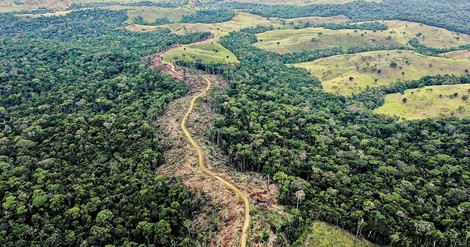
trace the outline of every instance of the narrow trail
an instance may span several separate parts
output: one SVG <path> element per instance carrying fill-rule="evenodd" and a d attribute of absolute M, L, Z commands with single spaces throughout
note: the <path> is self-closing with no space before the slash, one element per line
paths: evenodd
<path fill-rule="evenodd" d="M 211 87 L 211 81 L 208 76 L 203 76 L 203 79 L 207 82 L 207 87 L 201 92 L 192 98 L 188 109 L 181 121 L 181 128 L 186 137 L 190 143 L 197 152 L 198 156 L 198 165 L 201 170 L 207 175 L 212 178 L 217 180 L 226 187 L 235 193 L 239 197 L 243 200 L 244 204 L 244 220 L 240 242 L 240 247 L 246 247 L 247 243 L 248 233 L 248 229 L 251 223 L 250 208 L 250 203 L 247 195 L 239 189 L 232 183 L 217 175 L 207 167 L 204 161 L 204 153 L 200 146 L 197 142 L 192 136 L 186 125 L 187 121 L 195 106 L 197 100 L 207 94 Z M 165 62 L 162 57 L 169 52 L 175 49 L 182 47 L 181 45 L 177 45 L 171 49 L 164 52 L 160 54 L 158 58 L 160 62 L 166 65 L 170 68 L 168 72 L 172 74 L 175 78 L 185 78 L 182 74 L 176 70 L 175 66 L 171 63 Z M 205 42 L 212 39 L 213 40 L 217 37 L 214 33 L 206 39 L 206 40 L 191 44 L 192 45 L 199 43 Z"/>
<path fill-rule="evenodd" d="M 241 247 L 246 247 L 248 227 L 249 227 L 251 221 L 250 212 L 250 204 L 247 196 L 241 191 L 233 184 L 229 182 L 215 174 L 205 165 L 204 160 L 204 155 L 202 150 L 199 145 L 194 139 L 191 135 L 190 131 L 186 128 L 186 122 L 194 107 L 196 101 L 207 93 L 211 86 L 211 81 L 205 76 L 204 79 L 207 83 L 207 87 L 204 91 L 192 98 L 189 108 L 184 117 L 181 123 L 181 127 L 184 133 L 191 144 L 196 150 L 198 154 L 198 164 L 200 168 L 203 172 L 211 177 L 216 179 L 238 195 L 244 202 L 245 211 L 244 222 L 240 244 Z"/>

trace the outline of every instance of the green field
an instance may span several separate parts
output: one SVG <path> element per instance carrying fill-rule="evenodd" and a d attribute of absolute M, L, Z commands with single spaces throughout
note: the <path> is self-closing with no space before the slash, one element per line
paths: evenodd
<path fill-rule="evenodd" d="M 226 35 L 230 32 L 239 30 L 241 29 L 258 25 L 278 25 L 279 21 L 277 20 L 269 20 L 263 17 L 247 13 L 239 12 L 232 20 L 225 22 L 208 24 L 204 23 L 178 23 L 163 25 L 156 26 L 144 25 L 131 25 L 126 28 L 132 31 L 149 31 L 163 28 L 167 28 L 171 30 L 175 33 L 182 35 L 197 32 L 211 32 L 215 34 L 219 38 Z"/>
<path fill-rule="evenodd" d="M 412 80 L 419 79 L 426 75 L 449 74 L 463 75 L 466 69 L 470 69 L 470 61 L 465 60 L 428 56 L 422 55 L 412 51 L 404 50 L 394 50 L 390 51 L 377 51 L 354 54 L 341 55 L 320 59 L 310 62 L 295 64 L 294 66 L 307 69 L 313 75 L 319 78 L 322 82 L 323 87 L 325 91 L 339 94 L 347 96 L 364 90 L 368 87 L 376 87 L 385 86 L 400 80 Z M 391 65 L 395 62 L 396 66 Z"/>
<path fill-rule="evenodd" d="M 370 247 L 374 246 L 374 245 L 364 240 L 360 239 L 345 231 L 339 228 L 320 221 L 315 221 L 312 227 L 311 231 L 307 232 L 301 236 L 302 243 L 301 247 Z"/>
<path fill-rule="evenodd" d="M 268 31 L 257 35 L 258 42 L 254 44 L 257 47 L 269 51 L 280 53 L 300 52 L 304 50 L 319 49 L 323 49 L 337 47 L 347 48 L 356 47 L 366 48 L 377 47 L 393 48 L 402 47 L 412 48 L 408 43 L 410 39 L 416 38 L 422 43 L 428 46 L 437 48 L 452 47 L 456 47 L 461 45 L 470 44 L 470 35 L 460 34 L 443 29 L 413 22 L 399 21 L 383 21 L 390 28 L 384 31 L 356 30 L 347 29 L 333 30 L 318 28 L 293 29 Z"/>
<path fill-rule="evenodd" d="M 258 41 L 254 46 L 272 52 L 282 53 L 300 52 L 305 50 L 322 49 L 340 47 L 344 48 L 359 47 L 363 48 L 370 47 L 393 47 L 397 48 L 402 46 L 406 46 L 406 43 L 396 39 L 387 40 L 388 34 L 384 32 L 360 31 L 348 30 L 332 30 L 321 28 L 307 28 L 303 29 L 295 29 L 275 30 L 262 33 L 257 35 Z"/>
<path fill-rule="evenodd" d="M 470 84 L 463 84 L 461 85 L 454 85 L 432 86 L 415 89 L 410 89 L 405 91 L 404 94 L 399 93 L 386 95 L 384 105 L 374 110 L 376 113 L 393 116 L 397 116 L 403 119 L 411 120 L 420 119 L 440 117 L 448 117 L 452 116 L 459 117 L 470 117 L 470 99 L 466 99 L 470 94 Z"/>
<path fill-rule="evenodd" d="M 209 41 L 194 45 L 185 46 L 181 48 L 172 51 L 168 53 L 163 57 L 164 61 L 168 62 L 173 63 L 178 60 L 189 61 L 195 61 L 199 59 L 204 63 L 207 64 L 221 63 L 224 64 L 232 63 L 236 63 L 239 61 L 234 54 L 218 43 L 214 41 L 210 40 Z"/>
<path fill-rule="evenodd" d="M 304 17 L 288 19 L 284 19 L 280 18 L 287 24 L 297 26 L 297 25 L 301 25 L 307 23 L 312 24 L 310 25 L 315 25 L 323 23 L 344 23 L 350 21 L 350 20 L 347 16 L 341 15 L 337 15 L 339 16 L 323 17 L 314 16 L 310 17 Z"/>
<path fill-rule="evenodd" d="M 193 61 L 199 59 L 207 64 L 214 63 L 236 63 L 238 61 L 235 55 L 217 42 L 222 37 L 228 34 L 229 32 L 239 30 L 243 28 L 259 25 L 279 25 L 279 20 L 269 20 L 263 17 L 246 13 L 239 13 L 231 20 L 226 22 L 210 24 L 197 23 L 193 24 L 177 23 L 157 26 L 141 25 L 134 24 L 127 27 L 128 30 L 135 31 L 150 31 L 164 28 L 168 28 L 175 33 L 182 35 L 197 32 L 209 32 L 214 33 L 217 39 L 195 45 L 185 46 L 186 50 L 183 47 L 175 50 L 165 55 L 163 60 L 170 62 L 177 60 Z"/>

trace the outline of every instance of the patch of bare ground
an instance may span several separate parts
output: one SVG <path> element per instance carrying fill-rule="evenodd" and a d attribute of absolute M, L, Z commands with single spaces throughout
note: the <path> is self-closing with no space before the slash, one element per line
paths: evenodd
<path fill-rule="evenodd" d="M 168 176 L 179 176 L 192 193 L 200 193 L 208 203 L 203 206 L 202 212 L 193 223 L 192 229 L 203 230 L 207 237 L 211 238 L 209 246 L 238 246 L 242 230 L 244 209 L 242 200 L 230 190 L 202 172 L 197 165 L 197 153 L 187 141 L 180 128 L 180 122 L 188 108 L 189 102 L 193 96 L 205 88 L 205 81 L 198 75 L 198 71 L 186 70 L 184 79 L 192 89 L 188 95 L 170 103 L 166 111 L 155 124 L 159 132 L 160 139 L 164 148 L 165 164 L 159 168 L 160 172 Z M 206 165 L 217 175 L 234 184 L 242 191 L 248 195 L 252 206 L 252 224 L 249 229 L 248 246 L 275 246 L 278 238 L 271 229 L 268 222 L 268 214 L 274 212 L 282 214 L 283 209 L 277 205 L 277 187 L 273 184 L 268 184 L 266 178 L 257 173 L 239 172 L 228 166 L 228 157 L 215 145 L 211 142 L 206 134 L 214 128 L 213 123 L 217 115 L 212 109 L 214 97 L 225 90 L 227 84 L 221 77 L 211 76 L 213 87 L 209 94 L 201 100 L 197 102 L 197 106 L 189 118 L 187 126 L 204 151 Z M 217 220 L 216 232 L 210 232 L 213 227 L 206 227 L 212 223 L 210 214 L 216 214 Z M 269 239 L 263 241 L 262 235 L 269 234 Z M 162 68 L 171 75 L 172 68 Z M 182 71 L 179 67 L 178 71 Z"/>

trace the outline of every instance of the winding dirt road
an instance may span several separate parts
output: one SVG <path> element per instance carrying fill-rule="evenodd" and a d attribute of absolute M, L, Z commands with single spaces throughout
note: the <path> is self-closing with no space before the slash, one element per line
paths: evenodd
<path fill-rule="evenodd" d="M 242 228 L 242 232 L 240 240 L 240 247 L 246 247 L 248 235 L 248 228 L 251 222 L 250 209 L 250 205 L 249 200 L 247 195 L 239 189 L 233 184 L 221 177 L 217 175 L 207 167 L 204 161 L 204 153 L 200 146 L 197 142 L 192 136 L 186 125 L 186 123 L 195 106 L 197 100 L 207 94 L 211 87 L 211 82 L 208 76 L 203 76 L 203 79 L 207 82 L 207 87 L 201 92 L 192 98 L 190 102 L 189 108 L 183 118 L 181 122 L 181 128 L 190 143 L 197 152 L 198 156 L 198 165 L 201 170 L 207 175 L 212 178 L 218 180 L 222 184 L 232 191 L 243 200 L 244 204 L 244 223 Z M 183 78 L 183 75 L 179 72 L 178 72 L 173 64 L 163 61 L 163 56 L 172 50 L 180 48 L 182 46 L 178 45 L 167 51 L 160 54 L 158 58 L 160 62 L 166 65 L 170 68 L 169 72 L 176 78 Z M 204 42 L 211 39 L 215 39 L 216 35 L 212 35 L 207 39 L 198 43 Z"/>

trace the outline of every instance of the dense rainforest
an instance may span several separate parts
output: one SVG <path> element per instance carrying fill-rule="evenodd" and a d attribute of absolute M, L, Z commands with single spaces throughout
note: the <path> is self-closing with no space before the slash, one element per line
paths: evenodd
<path fill-rule="evenodd" d="M 178 179 L 162 177 L 155 173 L 156 167 L 162 163 L 162 154 L 153 123 L 169 101 L 187 92 L 185 84 L 152 70 L 141 60 L 142 56 L 152 54 L 176 43 L 191 43 L 205 38 L 208 34 L 198 33 L 187 36 L 176 36 L 167 30 L 145 33 L 132 33 L 122 29 L 121 23 L 128 18 L 124 11 L 90 10 L 74 12 L 64 17 L 39 18 L 26 20 L 7 14 L 0 15 L 0 196 L 0 246 L 103 246 L 108 244 L 132 246 L 151 243 L 161 246 L 190 246 L 196 241 L 189 231 L 191 220 L 201 201 L 197 196 L 191 195 Z"/>
<path fill-rule="evenodd" d="M 255 34 L 269 30 L 261 27 L 253 29 L 246 29 L 222 38 L 222 44 L 236 54 L 241 64 L 231 69 L 224 69 L 224 75 L 231 84 L 226 94 L 218 99 L 219 111 L 225 116 L 216 122 L 217 129 L 213 133 L 214 140 L 222 146 L 230 156 L 230 162 L 241 170 L 251 170 L 270 174 L 280 186 L 279 202 L 290 205 L 292 218 L 284 223 L 284 229 L 291 242 L 295 241 L 312 219 L 320 219 L 340 226 L 380 244 L 407 246 L 464 246 L 468 245 L 470 198 L 467 190 L 470 177 L 470 119 L 448 119 L 398 122 L 392 118 L 380 117 L 342 97 L 323 92 L 319 81 L 303 70 L 286 66 L 278 55 L 260 50 L 250 45 L 256 41 Z"/>
<path fill-rule="evenodd" d="M 161 148 L 153 124 L 168 102 L 188 92 L 185 85 L 148 68 L 142 58 L 178 43 L 185 44 L 205 39 L 209 33 L 197 33 L 185 36 L 174 35 L 168 30 L 140 33 L 127 32 L 121 24 L 128 18 L 125 11 L 94 10 L 74 11 L 63 17 L 23 19 L 7 14 L 0 14 L 0 202 L 0 238 L 4 246 L 80 245 L 89 246 L 122 245 L 193 246 L 208 241 L 190 230 L 191 221 L 203 201 L 196 195 L 191 195 L 178 179 L 160 176 L 154 171 L 163 161 Z M 234 53 L 240 61 L 238 65 L 203 64 L 201 59 L 194 62 L 177 61 L 178 65 L 189 66 L 223 75 L 229 83 L 227 91 L 216 100 L 217 111 L 223 115 L 216 122 L 210 136 L 229 156 L 231 165 L 243 171 L 256 171 L 271 176 L 279 186 L 279 202 L 287 207 L 288 216 L 272 224 L 273 229 L 279 232 L 280 242 L 301 245 L 299 238 L 315 219 L 329 222 L 381 245 L 404 246 L 468 246 L 470 233 L 470 195 L 470 120 L 456 118 L 413 121 L 405 121 L 376 115 L 369 110 L 382 105 L 384 95 L 422 86 L 469 83 L 470 76 L 429 76 L 413 81 L 399 81 L 391 86 L 370 90 L 347 98 L 323 92 L 320 81 L 303 70 L 285 65 L 334 55 L 386 49 L 382 47 L 317 49 L 281 55 L 264 51 L 252 46 L 257 40 L 255 34 L 274 29 L 270 27 L 257 27 L 230 33 L 221 39 L 222 45 Z M 380 3 L 359 1 L 341 5 L 332 4 L 305 6 L 267 5 L 243 3 L 219 3 L 216 10 L 202 10 L 183 17 L 182 21 L 193 23 L 214 23 L 231 19 L 238 8 L 267 17 L 330 16 L 344 14 L 354 21 L 371 21 L 389 19 L 415 21 L 469 34 L 470 4 L 464 0 L 384 0 Z M 384 30 L 386 26 L 377 21 L 363 24 L 320 24 L 328 29 L 349 28 Z M 431 55 L 467 47 L 444 49 L 429 48 L 415 39 L 409 43 L 421 53 Z M 176 7 L 189 1 L 156 3 L 144 1 L 117 5 L 137 6 Z M 73 4 L 70 9 L 101 7 L 117 4 L 105 3 Z M 157 24 L 169 23 L 167 19 L 156 19 Z M 142 24 L 146 24 L 142 17 L 135 20 Z"/>

